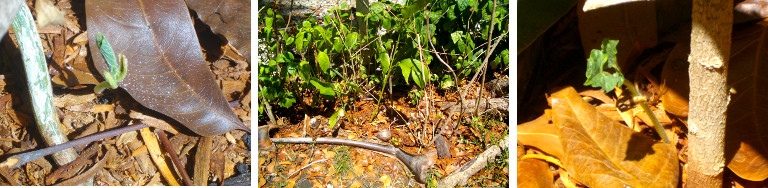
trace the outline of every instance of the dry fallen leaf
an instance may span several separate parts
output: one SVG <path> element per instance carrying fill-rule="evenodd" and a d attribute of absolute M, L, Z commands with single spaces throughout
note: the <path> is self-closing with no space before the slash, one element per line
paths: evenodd
<path fill-rule="evenodd" d="M 58 7 L 54 6 L 49 0 L 38 0 L 35 4 L 35 11 L 37 16 L 38 24 L 38 28 L 44 28 L 49 25 L 64 25 L 66 22 L 65 12 L 61 11 Z"/>
<path fill-rule="evenodd" d="M 382 182 L 383 186 L 381 187 L 390 187 L 391 185 L 392 179 L 386 174 L 383 175 L 378 179 Z"/>
<path fill-rule="evenodd" d="M 517 126 L 517 137 L 519 142 L 524 145 L 535 147 L 560 159 L 564 154 L 560 140 L 560 133 L 559 128 L 556 127 L 552 121 L 550 114 L 550 110 L 546 110 L 544 114 L 538 118 L 532 121 L 521 124 Z"/>
<path fill-rule="evenodd" d="M 768 71 L 768 67 L 765 63 L 768 52 L 768 22 L 763 21 L 756 24 L 752 27 L 734 32 L 732 49 L 733 53 L 729 65 L 728 81 L 732 89 L 730 98 L 731 100 L 727 112 L 728 119 L 726 128 L 726 161 L 730 161 L 727 166 L 741 178 L 753 181 L 762 181 L 768 178 L 768 133 L 768 89 L 768 78 L 764 75 Z"/>
<path fill-rule="evenodd" d="M 660 99 L 662 105 L 667 112 L 679 117 L 688 117 L 688 95 L 689 91 L 688 70 L 688 62 L 687 60 L 690 49 L 690 44 L 683 42 L 676 45 L 670 53 L 663 67 L 661 77 L 661 87 L 662 95 Z"/>
<path fill-rule="evenodd" d="M 350 188 L 358 188 L 363 186 L 363 185 L 360 181 L 356 180 L 350 185 Z"/>
<path fill-rule="evenodd" d="M 584 101 L 571 86 L 553 93 L 551 99 L 553 121 L 561 130 L 560 139 L 563 147 L 564 155 L 561 159 L 562 163 L 572 176 L 580 182 L 591 187 L 676 187 L 679 173 L 676 147 L 674 145 L 660 143 L 613 120 L 600 113 L 592 106 Z"/>
<path fill-rule="evenodd" d="M 536 159 L 525 159 L 517 162 L 517 187 L 539 187 L 543 188 L 548 187 L 554 187 L 553 181 L 554 179 L 552 172 L 549 171 L 547 163 Z"/>
<path fill-rule="evenodd" d="M 121 53 L 127 57 L 129 66 L 125 78 L 118 84 L 120 88 L 130 94 L 137 102 L 150 109 L 167 115 L 199 135 L 206 136 L 214 136 L 236 129 L 250 131 L 249 127 L 239 120 L 221 92 L 209 67 L 204 58 L 189 11 L 184 2 L 180 0 L 153 2 L 143 0 L 125 1 L 88 0 L 85 4 L 88 38 L 95 39 L 102 35 L 106 38 L 116 54 Z M 109 68 L 96 44 L 97 40 L 89 40 L 91 58 L 95 67 L 100 72 L 108 71 Z"/>

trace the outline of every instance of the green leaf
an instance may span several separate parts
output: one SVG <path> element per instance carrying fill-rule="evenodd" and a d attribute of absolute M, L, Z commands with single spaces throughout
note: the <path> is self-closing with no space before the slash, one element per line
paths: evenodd
<path fill-rule="evenodd" d="M 344 46 L 342 42 L 341 41 L 340 37 L 334 37 L 333 48 L 332 50 L 338 52 L 342 52 L 342 51 L 344 48 Z"/>
<path fill-rule="evenodd" d="M 356 93 L 361 93 L 363 92 L 360 86 L 357 84 L 353 82 L 347 82 L 347 84 L 352 90 L 353 91 Z"/>
<path fill-rule="evenodd" d="M 317 61 L 320 67 L 323 72 L 326 72 L 330 65 L 330 61 L 328 56 L 324 51 L 320 51 L 318 54 Z"/>
<path fill-rule="evenodd" d="M 423 69 L 423 65 L 420 61 L 413 59 L 404 59 L 399 62 L 398 65 L 401 69 L 403 75 L 405 79 L 405 80 L 407 84 L 410 76 L 415 81 L 417 85 L 423 88 L 425 80 L 424 79 L 422 75 L 426 73 Z"/>
<path fill-rule="evenodd" d="M 337 123 L 345 114 L 345 112 L 344 107 L 341 108 L 337 110 L 337 111 L 333 113 L 329 120 L 331 130 L 333 128 Z"/>
<path fill-rule="evenodd" d="M 280 101 L 278 103 L 281 107 L 286 108 L 290 108 L 296 101 L 295 97 L 292 94 L 292 92 L 288 92 L 288 93 L 283 94 Z"/>
<path fill-rule="evenodd" d="M 288 52 L 284 52 L 282 53 L 277 55 L 276 60 L 277 63 L 285 63 L 292 62 L 294 61 L 294 57 L 292 53 Z"/>
<path fill-rule="evenodd" d="M 472 0 L 458 0 L 457 3 L 458 6 L 460 11 L 465 11 L 467 8 L 472 6 Z"/>
<path fill-rule="evenodd" d="M 353 47 L 357 45 L 357 43 L 359 35 L 357 32 L 353 32 L 349 34 L 348 34 L 346 39 L 345 40 L 346 44 L 350 47 Z"/>
<path fill-rule="evenodd" d="M 335 92 L 333 89 L 333 85 L 329 83 L 325 82 L 322 81 L 317 78 L 310 78 L 310 83 L 317 88 L 319 92 L 323 95 L 330 96 L 335 96 Z"/>
<path fill-rule="evenodd" d="M 446 74 L 447 75 L 443 75 L 442 79 L 441 79 L 439 87 L 442 89 L 448 89 L 454 85 L 455 84 L 453 78 L 450 76 Z"/>
<path fill-rule="evenodd" d="M 309 62 L 305 61 L 301 61 L 299 64 L 299 76 L 305 81 L 309 80 L 310 74 L 311 73 L 310 69 Z"/>
<path fill-rule="evenodd" d="M 601 49 L 593 49 L 590 54 L 590 57 L 588 58 L 586 75 L 587 79 L 584 84 L 585 86 L 602 87 L 605 92 L 611 92 L 616 86 L 620 86 L 624 81 L 624 77 L 620 70 L 616 61 L 616 56 L 617 52 L 616 48 L 619 41 L 617 40 L 612 40 L 605 38 L 602 42 Z"/>
<path fill-rule="evenodd" d="M 403 76 L 405 79 L 407 85 L 408 83 L 411 70 L 413 67 L 414 66 L 412 62 L 414 60 L 410 59 L 404 59 L 399 62 L 398 65 L 400 68 Z"/>
<path fill-rule="evenodd" d="M 285 42 L 285 45 L 291 45 L 295 40 L 296 39 L 292 36 L 290 37 L 288 37 Z"/>
<path fill-rule="evenodd" d="M 380 2 L 374 2 L 370 4 L 370 9 L 369 7 L 370 12 L 378 14 L 384 12 L 384 7 L 382 3 Z"/>
<path fill-rule="evenodd" d="M 110 44 L 106 38 L 100 33 L 99 34 L 100 39 L 97 39 L 97 44 L 99 49 L 109 68 L 109 72 L 113 75 L 117 75 L 119 71 L 119 67 L 120 68 L 116 59 L 115 54 Z"/>
<path fill-rule="evenodd" d="M 404 18 L 409 18 L 413 16 L 415 13 L 419 11 L 431 1 L 423 0 L 415 0 L 409 5 L 405 6 L 405 7 L 402 11 L 402 16 L 406 17 Z"/>
<path fill-rule="evenodd" d="M 383 28 L 387 30 L 391 29 L 392 26 L 391 23 L 390 19 L 389 19 L 385 17 L 385 18 L 382 19 L 382 24 Z"/>
<path fill-rule="evenodd" d="M 312 28 L 311 23 L 308 21 L 303 21 L 302 23 L 302 27 L 306 29 L 311 28 Z"/>
<path fill-rule="evenodd" d="M 296 44 L 295 46 L 298 51 L 303 51 L 304 45 L 306 41 L 305 40 L 305 32 L 300 32 L 296 35 L 295 44 Z"/>
<path fill-rule="evenodd" d="M 424 79 L 421 73 L 422 72 L 416 71 L 412 71 L 411 73 L 414 81 L 420 88 L 424 88 Z"/>
<path fill-rule="evenodd" d="M 385 73 L 385 74 L 389 72 L 391 64 L 391 61 L 389 57 L 389 54 L 385 53 L 379 53 L 379 55 L 377 59 L 378 62 L 381 63 L 383 73 Z"/>

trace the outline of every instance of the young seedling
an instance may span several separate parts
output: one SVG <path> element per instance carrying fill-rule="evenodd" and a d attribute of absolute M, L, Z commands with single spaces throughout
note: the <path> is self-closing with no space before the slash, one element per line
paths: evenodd
<path fill-rule="evenodd" d="M 647 100 L 637 89 L 634 84 L 624 78 L 617 63 L 616 56 L 617 52 L 616 48 L 619 41 L 606 38 L 602 41 L 601 50 L 595 49 L 592 50 L 589 56 L 586 74 L 587 80 L 583 85 L 595 87 L 602 87 L 604 92 L 608 93 L 616 88 L 620 88 L 622 84 L 629 89 L 633 102 L 640 105 L 645 113 L 652 119 L 653 126 L 658 134 L 664 141 L 664 143 L 670 143 L 669 139 L 666 134 L 663 127 L 648 105 Z"/>
<path fill-rule="evenodd" d="M 118 83 L 122 81 L 125 77 L 127 73 L 127 60 L 125 56 L 121 53 L 118 55 L 119 59 L 119 65 L 115 57 L 114 51 L 111 46 L 105 37 L 99 32 L 99 37 L 97 40 L 97 44 L 100 51 L 103 57 L 109 68 L 109 71 L 104 71 L 103 76 L 105 80 L 97 85 L 94 89 L 95 93 L 99 94 L 105 90 L 106 88 L 115 89 L 118 87 Z"/>

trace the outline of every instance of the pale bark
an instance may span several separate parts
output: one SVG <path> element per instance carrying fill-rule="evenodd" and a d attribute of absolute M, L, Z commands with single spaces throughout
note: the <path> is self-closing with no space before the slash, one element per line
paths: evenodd
<path fill-rule="evenodd" d="M 691 53 L 689 57 L 690 94 L 688 146 L 688 163 L 684 173 L 687 175 L 685 187 L 722 187 L 723 179 L 723 171 L 725 167 L 724 142 L 726 119 L 726 111 L 729 100 L 726 83 L 728 62 L 730 53 L 733 11 L 732 13 L 733 0 L 694 0 L 692 15 Z"/>

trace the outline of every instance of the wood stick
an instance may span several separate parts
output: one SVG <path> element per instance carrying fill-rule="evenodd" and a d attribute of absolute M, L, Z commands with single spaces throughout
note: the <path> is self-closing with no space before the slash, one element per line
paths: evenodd
<path fill-rule="evenodd" d="M 194 177 L 193 181 L 195 186 L 207 186 L 208 177 L 210 168 L 210 163 L 212 148 L 212 137 L 202 137 L 198 143 L 197 150 L 195 157 Z"/>

